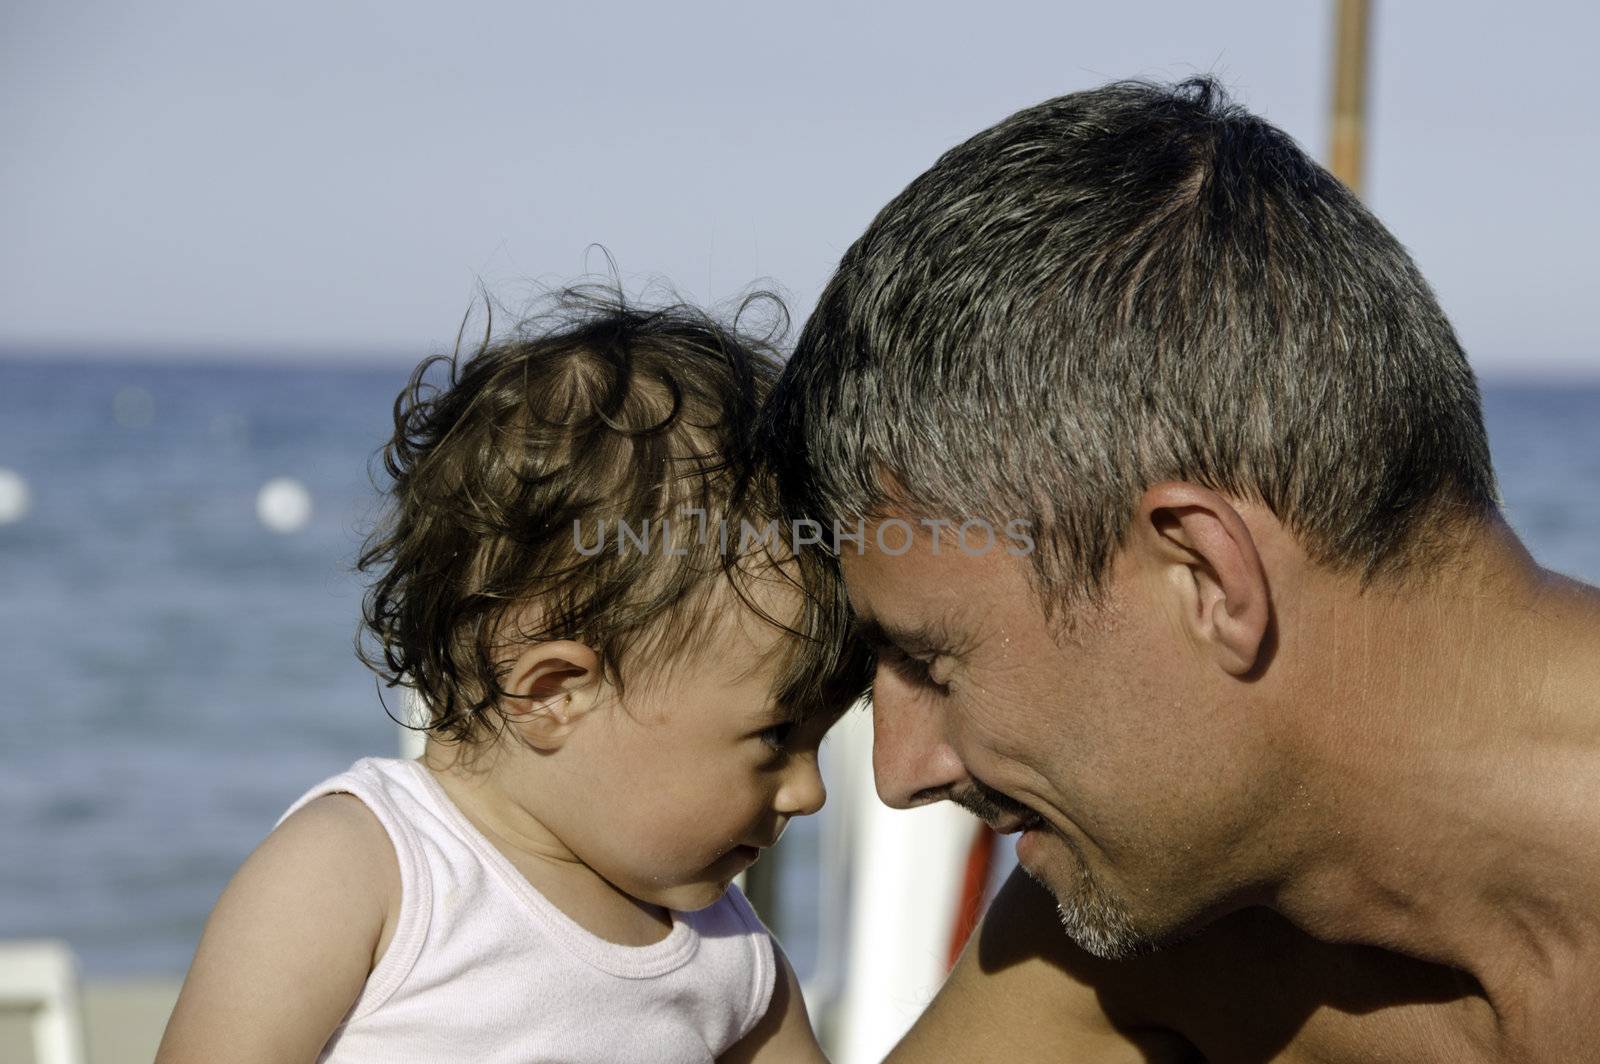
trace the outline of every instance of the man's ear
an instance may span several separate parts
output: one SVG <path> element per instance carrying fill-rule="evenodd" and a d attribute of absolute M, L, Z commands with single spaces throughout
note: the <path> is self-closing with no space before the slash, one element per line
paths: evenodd
<path fill-rule="evenodd" d="M 519 736 L 536 750 L 553 751 L 560 748 L 580 719 L 594 707 L 601 686 L 598 655 L 581 642 L 562 640 L 535 643 L 524 648 L 516 658 L 503 686 L 508 696 L 501 709 Z"/>
<path fill-rule="evenodd" d="M 1150 561 L 1161 567 L 1164 583 L 1176 597 L 1187 633 L 1229 674 L 1242 677 L 1254 669 L 1264 653 L 1271 612 L 1270 589 L 1252 531 L 1230 500 L 1202 486 L 1184 482 L 1167 482 L 1148 487 L 1140 500 L 1136 531 Z"/>

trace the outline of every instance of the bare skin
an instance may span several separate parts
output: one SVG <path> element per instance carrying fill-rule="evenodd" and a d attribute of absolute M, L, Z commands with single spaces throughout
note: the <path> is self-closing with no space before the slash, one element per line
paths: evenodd
<path fill-rule="evenodd" d="M 845 582 L 867 629 L 921 663 L 900 662 L 892 645 L 875 683 L 876 770 L 880 795 L 893 806 L 996 793 L 1010 805 L 985 810 L 1003 831 L 1036 822 L 1018 847 L 1025 869 L 1051 892 L 1020 876 L 1009 883 L 950 982 L 890 1060 L 1461 1062 L 1592 1060 L 1600 1053 L 1600 640 L 1600 591 L 1540 569 L 1498 518 L 1462 533 L 1430 576 L 1368 586 L 1317 565 L 1267 510 L 1188 483 L 1150 487 L 1113 570 L 1105 611 L 1083 610 L 1056 639 L 1029 584 L 1027 558 L 933 550 L 927 528 L 905 555 L 844 553 Z M 923 645 L 909 645 L 912 629 L 942 629 Z"/>

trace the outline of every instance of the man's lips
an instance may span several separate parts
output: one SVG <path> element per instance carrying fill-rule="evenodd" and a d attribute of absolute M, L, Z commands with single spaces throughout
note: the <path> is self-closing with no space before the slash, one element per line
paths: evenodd
<path fill-rule="evenodd" d="M 1043 819 L 1032 808 L 973 776 L 969 784 L 945 795 L 1002 834 L 1010 834 L 1043 824 Z"/>
<path fill-rule="evenodd" d="M 1043 818 L 1034 812 L 1022 817 L 1009 817 L 1002 821 L 990 823 L 991 828 L 1001 834 L 1007 835 L 1025 831 L 1044 826 Z"/>

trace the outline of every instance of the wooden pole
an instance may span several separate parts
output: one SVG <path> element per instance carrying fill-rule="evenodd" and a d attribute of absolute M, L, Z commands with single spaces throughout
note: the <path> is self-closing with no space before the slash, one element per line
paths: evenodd
<path fill-rule="evenodd" d="M 1371 5 L 1368 0 L 1336 0 L 1336 50 L 1334 66 L 1333 104 L 1330 135 L 1329 164 L 1331 171 L 1358 195 L 1362 194 L 1364 163 L 1364 127 L 1367 91 L 1367 56 Z"/>

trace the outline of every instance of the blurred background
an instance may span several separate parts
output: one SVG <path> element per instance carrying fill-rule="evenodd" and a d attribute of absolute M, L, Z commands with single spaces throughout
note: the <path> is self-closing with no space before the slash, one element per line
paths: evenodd
<path fill-rule="evenodd" d="M 56 938 L 70 945 L 88 990 L 91 1060 L 147 1059 L 210 907 L 226 880 L 296 795 L 364 755 L 397 753 L 397 731 L 352 650 L 362 589 L 350 570 L 374 498 L 366 463 L 387 437 L 391 402 L 415 362 L 448 347 L 481 285 L 513 310 L 544 285 L 607 268 L 602 245 L 631 289 L 663 277 L 696 302 L 725 302 L 756 283 L 785 293 L 798 326 L 840 255 L 880 207 L 945 149 L 1027 104 L 1116 78 L 1215 74 L 1245 104 L 1327 158 L 1335 17 L 1330 3 L 1092 4 L 677 4 L 61 2 L 19 0 L 0 12 L 0 714 L 0 939 Z M 1600 9 L 1579 3 L 1435 3 L 1376 5 L 1371 16 L 1363 196 L 1412 252 L 1441 297 L 1484 384 L 1491 440 L 1511 521 L 1547 566 L 1600 582 L 1600 335 L 1593 314 L 1600 130 L 1590 77 Z M 820 891 L 807 887 L 817 827 L 793 829 L 776 922 L 803 977 L 814 974 Z"/>

